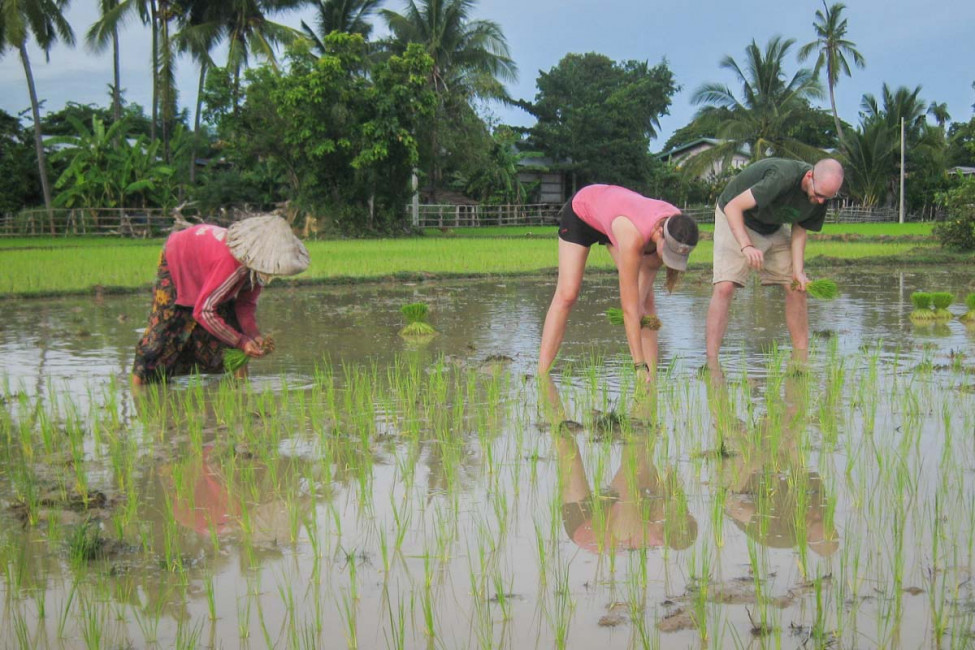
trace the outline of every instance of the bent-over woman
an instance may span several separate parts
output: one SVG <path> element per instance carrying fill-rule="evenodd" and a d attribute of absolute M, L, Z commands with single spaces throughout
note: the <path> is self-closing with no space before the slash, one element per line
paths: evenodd
<path fill-rule="evenodd" d="M 560 215 L 557 288 L 544 323 L 539 358 L 539 372 L 545 374 L 550 370 L 563 339 L 569 314 L 578 297 L 590 247 L 594 244 L 606 245 L 618 269 L 621 304 L 627 340 L 635 369 L 648 381 L 656 368 L 658 348 L 655 320 L 656 313 L 652 283 L 661 266 L 667 266 L 666 288 L 672 291 L 680 272 L 686 270 L 688 255 L 698 242 L 698 227 L 694 220 L 669 203 L 646 197 L 622 187 L 610 185 L 590 185 L 579 190 L 563 208 Z"/>
<path fill-rule="evenodd" d="M 256 323 L 256 306 L 262 289 L 274 276 L 289 276 L 302 272 L 309 264 L 308 252 L 284 219 L 267 215 L 243 219 L 227 228 L 210 225 L 198 225 L 169 235 L 160 257 L 149 323 L 137 347 L 131 383 L 136 386 L 192 372 L 218 373 L 223 371 L 223 351 L 237 347 L 250 357 L 261 357 L 270 351 Z"/>

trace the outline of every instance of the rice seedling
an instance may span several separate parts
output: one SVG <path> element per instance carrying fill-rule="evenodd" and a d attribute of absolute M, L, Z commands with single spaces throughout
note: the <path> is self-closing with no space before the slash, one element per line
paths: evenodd
<path fill-rule="evenodd" d="M 646 315 L 640 318 L 640 324 L 641 328 L 655 331 L 661 329 L 661 320 L 655 315 Z M 624 325 L 623 309 L 619 308 L 608 308 L 604 313 L 611 324 L 618 326 Z"/>
<path fill-rule="evenodd" d="M 975 292 L 967 294 L 964 301 L 967 311 L 959 316 L 958 319 L 968 324 L 975 324 Z"/>
<path fill-rule="evenodd" d="M 226 373 L 232 375 L 236 375 L 246 367 L 252 358 L 241 349 L 228 347 L 223 352 L 223 363 Z M 261 347 L 265 354 L 272 352 L 276 349 L 276 344 L 274 338 L 270 335 L 264 335 Z"/>
<path fill-rule="evenodd" d="M 922 292 L 918 291 L 911 294 L 911 299 L 914 309 L 910 315 L 910 319 L 916 323 L 924 323 L 931 322 L 934 318 L 934 312 L 932 308 L 933 300 L 933 295 L 928 292 Z"/>
<path fill-rule="evenodd" d="M 82 524 L 75 526 L 73 531 L 67 539 L 68 555 L 76 565 L 84 565 L 103 556 L 105 544 L 105 540 L 101 537 L 100 526 L 90 519 L 86 519 Z"/>
<path fill-rule="evenodd" d="M 238 348 L 228 348 L 224 350 L 223 357 L 224 368 L 228 374 L 235 374 L 247 365 L 251 358 L 242 350 Z"/>
<path fill-rule="evenodd" d="M 204 590 L 206 598 L 209 620 L 212 621 L 217 621 L 216 602 L 216 592 L 212 575 L 207 575 L 204 581 Z"/>
<path fill-rule="evenodd" d="M 174 648 L 178 650 L 185 650 L 194 649 L 199 647 L 202 634 L 202 622 L 196 625 L 190 625 L 183 621 L 178 621 Z"/>
<path fill-rule="evenodd" d="M 416 302 L 402 306 L 400 310 L 407 322 L 406 326 L 400 330 L 399 335 L 405 337 L 428 337 L 436 335 L 437 331 L 427 321 L 429 313 L 429 308 L 426 303 Z"/>
<path fill-rule="evenodd" d="M 822 278 L 810 281 L 806 286 L 806 292 L 809 297 L 820 300 L 832 300 L 839 296 L 838 285 L 834 280 Z M 799 285 L 797 281 L 793 281 L 792 290 L 798 289 Z"/>
<path fill-rule="evenodd" d="M 934 292 L 931 294 L 934 313 L 933 318 L 938 321 L 947 321 L 952 319 L 953 315 L 947 308 L 954 302 L 955 296 L 950 292 Z"/>

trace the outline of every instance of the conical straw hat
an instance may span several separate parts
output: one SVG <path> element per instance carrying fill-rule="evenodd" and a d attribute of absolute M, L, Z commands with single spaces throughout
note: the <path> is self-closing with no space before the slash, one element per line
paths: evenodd
<path fill-rule="evenodd" d="M 278 276 L 288 276 L 297 274 L 305 270 L 309 264 L 309 254 L 302 242 L 294 235 L 288 223 L 282 218 L 271 215 L 263 215 L 244 219 L 228 227 L 226 243 L 232 255 L 246 267 L 258 272 Z"/>

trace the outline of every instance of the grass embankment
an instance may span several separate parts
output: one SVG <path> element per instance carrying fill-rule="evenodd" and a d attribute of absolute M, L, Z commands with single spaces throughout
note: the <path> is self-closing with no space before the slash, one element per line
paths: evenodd
<path fill-rule="evenodd" d="M 366 281 L 391 277 L 416 278 L 530 274 L 545 270 L 548 274 L 558 265 L 555 227 L 506 227 L 473 229 L 429 230 L 424 237 L 391 239 L 307 241 L 312 262 L 310 268 L 295 281 L 304 283 Z M 78 237 L 70 238 L 0 239 L 0 296 L 32 296 L 92 292 L 97 286 L 106 291 L 132 291 L 151 285 L 163 240 L 134 240 Z M 930 236 L 931 224 L 828 224 L 824 233 L 812 236 L 807 247 L 807 267 L 813 270 L 839 265 L 874 264 L 972 263 L 975 256 L 948 254 Z M 707 233 L 691 256 L 691 270 L 710 269 L 713 243 Z M 590 269 L 612 269 L 612 261 L 605 251 L 597 247 L 590 256 Z"/>

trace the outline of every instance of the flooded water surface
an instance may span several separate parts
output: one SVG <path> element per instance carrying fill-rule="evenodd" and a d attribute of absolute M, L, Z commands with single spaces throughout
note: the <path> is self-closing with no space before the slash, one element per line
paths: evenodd
<path fill-rule="evenodd" d="M 555 279 L 515 279 L 294 288 L 272 285 L 262 298 L 257 319 L 278 345 L 272 356 L 251 362 L 249 380 L 188 376 L 133 397 L 127 376 L 149 306 L 145 295 L 0 302 L 0 647 L 550 648 L 555 647 L 971 647 L 975 640 L 975 330 L 956 319 L 918 326 L 910 320 L 912 291 L 975 292 L 975 272 L 894 272 L 835 274 L 842 295 L 832 302 L 809 301 L 813 350 L 801 370 L 792 363 L 779 290 L 748 286 L 736 296 L 719 372 L 703 370 L 708 283 L 690 277 L 674 294 L 659 296 L 661 366 L 655 385 L 636 386 L 622 328 L 609 323 L 604 310 L 618 306 L 616 281 L 609 275 L 588 278 L 550 381 L 536 378 L 537 347 Z M 401 337 L 403 304 L 426 302 L 436 335 L 420 339 Z"/>

